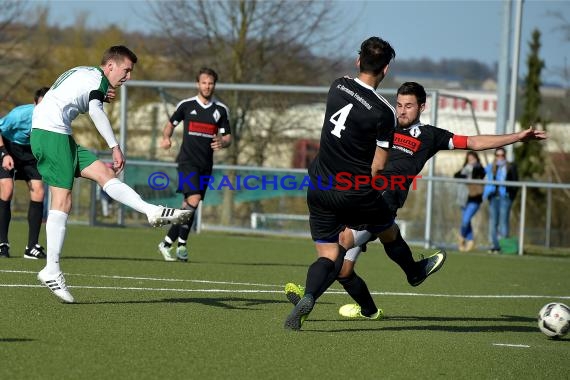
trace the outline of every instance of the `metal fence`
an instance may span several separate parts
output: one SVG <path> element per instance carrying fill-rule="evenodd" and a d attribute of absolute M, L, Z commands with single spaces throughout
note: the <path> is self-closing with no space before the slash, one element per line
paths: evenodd
<path fill-rule="evenodd" d="M 555 199 L 564 197 L 563 192 L 570 190 L 570 184 L 560 184 L 529 182 L 503 182 L 480 180 L 469 180 L 444 177 L 425 176 L 417 180 L 417 189 L 411 190 L 405 207 L 399 211 L 398 220 L 407 241 L 415 245 L 422 245 L 426 248 L 433 247 L 455 247 L 456 235 L 461 219 L 460 207 L 454 201 L 458 189 L 466 183 L 497 184 L 519 187 L 520 191 L 512 210 L 510 235 L 518 239 L 518 253 L 523 255 L 525 244 L 531 244 L 546 247 L 570 247 L 570 237 L 563 218 L 552 219 L 557 207 Z M 306 170 L 217 165 L 214 169 L 205 200 L 200 206 L 195 225 L 197 231 L 221 231 L 233 233 L 309 237 L 308 212 L 305 195 L 307 187 L 302 184 L 307 175 Z M 182 203 L 182 196 L 176 192 L 178 178 L 175 164 L 149 161 L 129 161 L 125 174 L 125 181 L 142 194 L 146 201 L 177 207 Z M 115 213 L 112 218 L 102 218 L 96 195 L 96 185 L 92 184 L 88 199 L 83 198 L 80 203 L 88 201 L 92 208 L 82 217 L 74 220 L 94 224 L 125 225 L 129 226 L 146 225 L 146 217 L 132 210 L 124 210 L 124 214 Z M 487 215 L 485 203 L 474 221 L 476 237 L 480 250 L 487 246 Z M 148 184 L 154 173 L 164 173 L 171 180 L 168 186 L 160 190 L 153 190 Z M 545 199 L 541 206 L 529 212 L 529 193 L 532 189 L 540 189 Z M 223 221 L 224 207 L 231 207 L 231 218 Z M 224 203 L 224 197 L 231 192 L 232 204 Z M 233 178 L 230 186 L 224 177 Z"/>
<path fill-rule="evenodd" d="M 196 225 L 197 231 L 206 230 L 261 234 L 273 234 L 309 237 L 307 209 L 305 198 L 306 189 L 249 189 L 231 190 L 227 188 L 209 190 L 205 201 L 199 209 Z M 410 192 L 406 205 L 398 214 L 398 220 L 408 241 L 428 247 L 437 246 L 453 246 L 460 222 L 460 207 L 453 202 L 459 186 L 464 186 L 465 180 L 436 176 L 435 165 L 433 158 L 426 166 L 424 177 L 418 181 L 418 189 Z M 522 253 L 525 244 L 534 244 L 546 247 L 570 247 L 570 231 L 565 213 L 570 184 L 518 182 L 508 184 L 522 188 L 514 206 L 511 220 L 512 234 L 519 238 L 518 251 Z M 129 104 L 129 95 L 136 90 L 155 90 L 158 102 L 164 105 L 165 89 L 180 91 L 197 88 L 195 83 L 130 81 L 121 88 L 119 113 L 120 123 L 120 145 L 130 158 L 130 144 L 139 140 L 145 125 L 153 124 L 153 130 L 146 131 L 148 135 L 156 136 L 157 108 L 152 106 L 149 114 L 140 114 L 141 106 Z M 94 183 L 78 179 L 73 192 L 74 204 L 70 222 L 77 223 L 136 226 L 146 224 L 146 217 L 115 204 L 110 204 L 110 215 L 104 216 L 100 205 L 106 200 Z M 129 160 L 122 178 L 149 202 L 178 207 L 182 200 L 173 184 L 165 189 L 158 191 L 152 189 L 148 182 L 151 173 L 162 171 L 172 178 L 176 178 L 176 167 L 174 163 L 155 160 Z M 471 125 L 465 134 L 479 134 L 479 128 L 477 120 L 468 99 L 431 90 L 428 94 L 429 109 L 424 114 L 431 124 L 453 131 L 459 126 Z M 323 101 L 329 87 L 220 84 L 216 86 L 219 93 L 238 91 L 266 93 L 303 94 Z M 306 175 L 306 170 L 260 167 L 216 165 L 214 176 L 263 176 L 276 177 L 278 182 L 283 178 L 300 178 Z M 485 247 L 487 239 L 486 210 L 484 206 L 474 219 L 479 248 Z M 443 97 L 450 97 L 461 104 L 463 110 L 453 116 L 448 109 L 439 113 L 439 106 Z M 543 204 L 530 206 L 528 192 L 537 188 L 545 194 Z M 15 203 L 16 214 L 23 214 L 26 207 L 19 195 Z M 396 89 L 383 89 L 378 92 L 388 97 L 394 97 Z M 438 160 L 438 167 L 450 163 L 446 160 Z M 486 116 L 486 124 L 492 124 L 491 118 Z M 167 112 L 162 112 L 160 117 L 165 118 Z M 153 152 L 152 144 L 146 150 Z M 17 195 L 25 191 L 17 191 Z"/>

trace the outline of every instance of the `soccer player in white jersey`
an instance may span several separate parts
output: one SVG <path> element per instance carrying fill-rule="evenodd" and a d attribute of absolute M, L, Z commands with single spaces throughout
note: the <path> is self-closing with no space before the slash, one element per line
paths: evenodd
<path fill-rule="evenodd" d="M 132 71 L 137 60 L 137 56 L 125 46 L 112 46 L 104 53 L 100 67 L 90 67 L 84 66 L 72 68 L 61 75 L 45 95 L 42 102 L 34 110 L 32 121 L 31 145 L 32 151 L 38 162 L 38 169 L 51 193 L 51 202 L 46 225 L 47 254 L 46 265 L 38 274 L 38 279 L 64 302 L 73 303 L 74 299 L 67 289 L 59 262 L 66 230 L 66 225 L 72 202 L 72 188 L 75 177 L 84 177 L 97 182 L 110 197 L 146 215 L 151 226 L 159 226 L 170 223 L 175 224 L 183 223 L 190 219 L 192 211 L 167 208 L 150 204 L 142 200 L 139 194 L 115 176 L 124 169 L 125 159 L 115 137 L 108 118 L 103 109 L 103 102 L 114 96 L 114 90 L 130 79 Z M 76 144 L 72 136 L 71 123 L 81 113 L 88 113 L 100 134 L 105 140 L 112 154 L 113 165 L 110 169 L 91 152 L 85 148 Z"/>

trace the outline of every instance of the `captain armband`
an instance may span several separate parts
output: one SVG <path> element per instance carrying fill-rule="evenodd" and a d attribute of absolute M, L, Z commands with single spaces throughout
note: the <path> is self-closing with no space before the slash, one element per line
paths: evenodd
<path fill-rule="evenodd" d="M 452 139 L 452 141 L 454 148 L 459 149 L 465 149 L 467 148 L 467 144 L 468 136 L 454 135 Z"/>

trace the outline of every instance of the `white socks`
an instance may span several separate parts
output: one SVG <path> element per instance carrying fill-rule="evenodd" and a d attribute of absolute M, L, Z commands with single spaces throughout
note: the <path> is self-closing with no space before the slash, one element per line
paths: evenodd
<path fill-rule="evenodd" d="M 122 182 L 117 178 L 113 178 L 103 185 L 103 189 L 110 197 L 119 202 L 132 208 L 141 213 L 148 214 L 158 208 L 158 206 L 143 201 L 139 194 L 126 184 Z"/>
<path fill-rule="evenodd" d="M 57 210 L 49 210 L 46 226 L 46 238 L 47 242 L 46 265 L 45 270 L 51 274 L 55 274 L 61 271 L 59 263 L 60 256 L 66 232 L 66 225 L 68 217 L 68 214 Z"/>
<path fill-rule="evenodd" d="M 361 245 L 365 243 L 372 237 L 372 233 L 369 232 L 365 230 L 360 231 L 352 230 L 351 229 L 354 239 L 354 247 L 356 247 Z"/>

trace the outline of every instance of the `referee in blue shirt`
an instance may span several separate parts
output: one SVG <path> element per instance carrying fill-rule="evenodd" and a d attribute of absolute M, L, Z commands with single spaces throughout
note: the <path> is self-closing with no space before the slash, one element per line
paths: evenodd
<path fill-rule="evenodd" d="M 33 259 L 45 259 L 44 249 L 38 242 L 39 235 L 42 221 L 44 205 L 44 187 L 41 176 L 37 169 L 37 162 L 31 151 L 30 142 L 30 134 L 32 123 L 32 117 L 34 108 L 48 91 L 50 87 L 43 87 L 36 91 L 34 98 L 34 104 L 27 104 L 16 107 L 0 120 L 0 158 L 1 162 L 0 171 L 0 258 L 10 258 L 8 233 L 11 216 L 11 200 L 14 193 L 14 180 L 23 180 L 27 182 L 30 193 L 30 201 L 28 211 L 28 220 L 29 228 L 28 243 L 25 249 L 24 258 Z"/>

